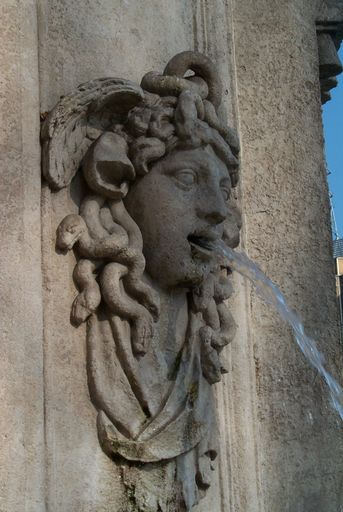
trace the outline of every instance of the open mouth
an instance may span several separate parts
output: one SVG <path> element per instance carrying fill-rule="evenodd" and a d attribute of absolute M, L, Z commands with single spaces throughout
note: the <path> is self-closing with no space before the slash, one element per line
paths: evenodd
<path fill-rule="evenodd" d="M 189 243 L 190 243 L 192 256 L 203 259 L 207 261 L 213 258 L 213 247 L 214 237 L 194 234 L 190 234 L 187 238 Z"/>
<path fill-rule="evenodd" d="M 194 246 L 199 247 L 208 251 L 212 251 L 212 245 L 213 241 L 210 240 L 210 239 L 203 236 L 199 236 L 194 234 L 192 234 L 187 237 L 190 244 Z"/>
<path fill-rule="evenodd" d="M 214 255 L 216 251 L 216 243 L 218 240 L 218 236 L 210 234 L 208 235 L 202 234 L 190 234 L 187 239 L 191 247 L 191 253 L 193 257 L 199 258 L 206 261 L 213 259 Z M 227 263 L 227 261 L 221 261 L 220 268 L 221 273 L 227 277 L 229 277 L 232 273 L 231 267 Z"/>

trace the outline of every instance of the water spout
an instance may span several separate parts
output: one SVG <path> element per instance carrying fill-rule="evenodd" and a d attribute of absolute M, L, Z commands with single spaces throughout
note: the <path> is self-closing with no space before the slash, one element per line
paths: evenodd
<path fill-rule="evenodd" d="M 326 383 L 329 389 L 331 403 L 343 421 L 343 389 L 329 372 L 326 368 L 326 362 L 324 356 L 318 349 L 314 340 L 305 334 L 303 325 L 299 318 L 290 308 L 286 301 L 284 296 L 276 284 L 269 279 L 258 266 L 247 257 L 246 254 L 237 252 L 228 247 L 222 240 L 211 244 L 214 250 L 229 260 L 229 264 L 231 268 L 250 280 L 261 298 L 266 302 L 276 308 L 281 318 L 289 324 L 293 330 L 296 341 L 299 347 L 312 366 L 318 371 Z"/>

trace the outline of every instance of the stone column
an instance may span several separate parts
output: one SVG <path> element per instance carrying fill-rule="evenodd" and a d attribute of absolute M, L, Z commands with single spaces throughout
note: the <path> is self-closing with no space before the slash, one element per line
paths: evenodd
<path fill-rule="evenodd" d="M 1 76 L 0 85 L 1 97 L 0 110 L 1 137 L 0 226 L 1 239 L 0 258 L 2 267 L 0 279 L 1 313 L 0 387 L 1 393 L 0 438 L 0 510 L 4 512 L 24 510 L 28 512 L 44 512 L 44 481 L 43 380 L 42 340 L 43 336 L 41 274 L 40 192 L 41 186 L 39 128 L 39 96 L 36 9 L 36 2 L 32 0 L 3 0 L 0 8 L 1 32 L 0 36 L 1 52 L 0 60 Z"/>
<path fill-rule="evenodd" d="M 115 76 L 137 81 L 150 69 L 162 69 L 171 57 L 180 51 L 194 49 L 205 53 L 216 62 L 224 82 L 226 101 L 222 111 L 229 116 L 230 124 L 234 124 L 232 101 L 233 76 L 231 64 L 232 33 L 226 29 L 231 17 L 230 6 L 222 0 L 194 2 L 154 0 L 148 2 L 126 1 L 117 2 L 107 1 L 87 3 L 82 1 L 50 0 L 39 2 L 39 36 L 41 112 L 49 111 L 61 96 L 71 91 L 81 83 L 98 77 Z M 123 493 L 121 468 L 117 466 L 102 452 L 97 438 L 96 412 L 90 401 L 87 388 L 85 332 L 84 325 L 75 330 L 70 324 L 70 307 L 76 292 L 71 276 L 76 261 L 71 253 L 67 256 L 55 253 L 55 236 L 56 228 L 67 212 L 77 211 L 78 195 L 78 182 L 72 186 L 72 200 L 66 191 L 52 193 L 47 187 L 43 187 L 43 248 L 45 332 L 45 391 L 47 399 L 46 422 L 47 454 L 47 507 L 52 511 L 103 510 L 129 510 L 130 504 L 126 502 Z M 206 511 L 213 507 L 217 510 L 230 511 L 230 482 L 226 434 L 229 413 L 221 412 L 220 423 L 223 438 L 221 442 L 222 454 L 216 476 L 216 481 L 199 506 L 198 511 Z M 224 404 L 228 398 L 226 390 L 217 392 L 219 404 Z M 154 477 L 151 485 L 159 481 Z"/>
<path fill-rule="evenodd" d="M 234 12 L 235 44 L 239 116 L 241 129 L 242 153 L 242 209 L 244 213 L 244 246 L 247 252 L 280 287 L 291 305 L 303 319 L 306 331 L 318 341 L 318 345 L 328 359 L 330 369 L 341 381 L 342 353 L 339 336 L 331 242 L 330 218 L 326 170 L 323 155 L 323 142 L 320 98 L 318 51 L 315 22 L 320 3 L 295 0 L 287 2 L 236 0 Z M 255 508 L 243 507 L 244 499 L 238 486 L 238 510 L 301 512 L 307 511 L 338 512 L 343 502 L 342 466 L 343 444 L 341 423 L 329 403 L 327 389 L 315 371 L 311 369 L 296 345 L 292 334 L 271 309 L 261 302 L 252 290 L 248 291 L 249 314 L 249 340 L 257 390 L 251 389 L 251 397 L 256 411 L 255 424 L 257 463 L 255 468 L 259 494 L 259 504 Z"/>
<path fill-rule="evenodd" d="M 85 327 L 73 328 L 70 324 L 70 307 L 76 292 L 72 279 L 75 257 L 56 253 L 56 227 L 67 213 L 76 212 L 80 194 L 78 181 L 73 184 L 71 197 L 65 190 L 53 194 L 44 183 L 41 197 L 39 111 L 44 116 L 60 98 L 85 81 L 106 76 L 124 77 L 136 81 L 149 69 L 162 69 L 170 57 L 183 50 L 194 49 L 207 54 L 219 67 L 227 100 L 221 109 L 231 125 L 239 125 L 242 148 L 241 200 L 244 219 L 242 246 L 280 286 L 331 363 L 330 368 L 337 376 L 342 367 L 330 245 L 329 205 L 323 153 L 317 44 L 315 21 L 321 2 L 258 0 L 148 0 L 107 0 L 87 2 L 79 0 L 3 0 L 1 6 L 1 122 L 2 127 L 0 200 L 2 236 L 0 290 L 2 301 L 1 329 L 0 512 L 56 512 L 126 512 L 135 505 L 123 493 L 123 472 L 102 452 L 97 437 L 95 410 L 90 401 L 87 385 Z M 217 478 L 196 512 L 285 512 L 337 512 L 343 501 L 341 464 L 343 453 L 341 426 L 328 404 L 326 389 L 300 353 L 289 330 L 258 298 L 242 278 L 237 278 L 236 295 L 232 304 L 239 329 L 231 348 L 225 349 L 230 373 L 216 389 L 221 448 Z M 152 485 L 165 485 L 155 470 L 150 473 Z"/>

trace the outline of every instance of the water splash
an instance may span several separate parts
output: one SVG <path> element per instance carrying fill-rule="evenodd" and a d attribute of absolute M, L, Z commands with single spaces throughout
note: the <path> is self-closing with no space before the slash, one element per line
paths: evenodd
<path fill-rule="evenodd" d="M 329 388 L 331 403 L 343 421 L 343 389 L 327 370 L 324 356 L 318 349 L 314 340 L 305 334 L 303 325 L 299 318 L 290 308 L 286 301 L 284 296 L 276 284 L 267 277 L 260 268 L 243 253 L 236 252 L 230 248 L 221 240 L 211 244 L 214 250 L 227 258 L 231 269 L 236 271 L 251 281 L 260 297 L 266 302 L 276 308 L 281 318 L 289 324 L 293 330 L 296 341 L 299 347 L 312 366 L 318 371 L 326 383 Z"/>

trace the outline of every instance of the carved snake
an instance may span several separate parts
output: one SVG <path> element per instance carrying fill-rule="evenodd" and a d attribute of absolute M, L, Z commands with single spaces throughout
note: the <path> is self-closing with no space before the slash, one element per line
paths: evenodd
<path fill-rule="evenodd" d="M 162 75 L 152 72 L 146 74 L 142 79 L 141 86 L 146 90 L 164 96 L 176 96 L 185 90 L 192 90 L 197 93 L 203 98 L 207 98 L 216 108 L 220 105 L 222 86 L 217 70 L 209 58 L 199 53 L 190 51 L 185 51 L 177 55 L 169 61 Z M 183 78 L 188 69 L 194 71 L 196 77 Z"/>
<path fill-rule="evenodd" d="M 71 311 L 71 320 L 73 324 L 77 326 L 86 321 L 89 316 L 96 311 L 101 301 L 101 294 L 100 289 L 94 274 L 97 268 L 98 264 L 86 259 L 79 260 L 74 269 L 73 276 L 74 279 L 80 292 L 74 300 Z"/>
<path fill-rule="evenodd" d="M 143 306 L 123 292 L 121 285 L 123 278 L 128 275 L 129 271 L 127 267 L 118 263 L 109 263 L 104 268 L 100 276 L 100 284 L 103 298 L 111 311 L 120 317 L 128 320 L 131 325 L 131 339 L 133 352 L 137 355 L 142 355 L 146 353 L 146 348 L 153 333 L 153 319 L 149 311 Z"/>
<path fill-rule="evenodd" d="M 99 196 L 87 196 L 80 207 L 80 215 L 72 214 L 64 218 L 57 230 L 57 246 L 61 249 L 70 251 L 75 244 L 79 254 L 88 260 L 80 260 L 75 268 L 74 277 L 80 291 L 79 295 L 74 301 L 72 311 L 72 322 L 77 325 L 86 320 L 91 313 L 95 311 L 101 300 L 99 286 L 95 278 L 94 271 L 105 263 L 101 260 L 109 260 L 114 263 L 107 263 L 101 273 L 100 282 L 102 295 L 113 313 L 131 322 L 134 353 L 143 353 L 148 340 L 152 334 L 153 318 L 157 319 L 159 312 L 158 301 L 152 289 L 141 280 L 145 266 L 145 260 L 142 251 L 143 242 L 140 230 L 126 210 L 122 201 L 109 201 L 108 208 L 105 204 L 105 199 Z M 99 260 L 95 262 L 89 260 Z M 130 296 L 138 300 L 133 300 Z"/>
<path fill-rule="evenodd" d="M 199 288 L 193 291 L 193 300 L 196 311 L 202 313 L 203 318 L 205 325 L 200 329 L 199 333 L 201 341 L 201 354 L 202 368 L 205 378 L 212 384 L 219 381 L 221 373 L 226 373 L 227 371 L 220 362 L 219 355 L 225 345 L 231 342 L 236 332 L 236 325 L 232 315 L 224 301 L 230 297 L 232 293 L 232 285 L 228 279 L 225 270 L 225 275 L 219 269 L 217 272 L 209 274 Z"/>

